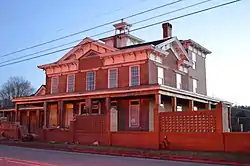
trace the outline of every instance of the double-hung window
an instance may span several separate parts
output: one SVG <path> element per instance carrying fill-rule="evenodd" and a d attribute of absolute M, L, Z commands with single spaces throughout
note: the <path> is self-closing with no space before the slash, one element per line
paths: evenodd
<path fill-rule="evenodd" d="M 164 85 L 164 69 L 162 67 L 158 67 L 158 84 L 162 85 L 163 83 Z"/>
<path fill-rule="evenodd" d="M 140 71 L 139 66 L 131 66 L 130 69 L 130 86 L 135 86 L 140 85 Z"/>
<path fill-rule="evenodd" d="M 51 80 L 51 93 L 54 94 L 58 92 L 58 91 L 59 77 L 52 77 Z"/>
<path fill-rule="evenodd" d="M 193 79 L 193 92 L 196 93 L 197 93 L 197 80 L 195 79 Z"/>
<path fill-rule="evenodd" d="M 176 74 L 176 87 L 179 89 L 181 89 L 182 85 L 182 81 L 181 74 L 177 73 Z"/>
<path fill-rule="evenodd" d="M 132 128 L 136 128 L 140 126 L 140 101 L 134 100 L 136 101 L 130 101 L 129 110 L 129 127 Z"/>
<path fill-rule="evenodd" d="M 192 68 L 195 69 L 196 69 L 196 53 L 192 52 L 192 58 L 193 64 Z"/>
<path fill-rule="evenodd" d="M 67 92 L 74 92 L 75 88 L 74 89 L 75 83 L 75 75 L 68 75 L 67 78 Z"/>
<path fill-rule="evenodd" d="M 92 72 L 87 72 L 86 75 L 86 90 L 95 90 L 95 72 L 91 71 Z"/>
<path fill-rule="evenodd" d="M 114 69 L 109 69 L 108 72 L 108 87 L 110 88 L 114 88 L 118 87 L 118 69 L 116 68 Z"/>

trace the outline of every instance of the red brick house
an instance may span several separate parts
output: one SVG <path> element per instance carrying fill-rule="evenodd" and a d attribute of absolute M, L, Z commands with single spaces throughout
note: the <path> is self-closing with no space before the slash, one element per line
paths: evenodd
<path fill-rule="evenodd" d="M 75 47 L 56 62 L 39 66 L 38 68 L 44 70 L 46 75 L 46 85 L 41 87 L 34 96 L 13 99 L 16 105 L 12 111 L 16 121 L 28 126 L 31 132 L 40 132 L 42 128 L 51 131 L 46 140 L 70 141 L 76 141 L 89 144 L 97 140 L 102 144 L 122 145 L 118 139 L 126 137 L 132 146 L 155 148 L 159 146 L 160 131 L 183 132 L 223 132 L 229 129 L 228 113 L 230 109 L 230 103 L 206 96 L 206 85 L 205 58 L 210 51 L 192 40 L 180 40 L 172 35 L 172 24 L 163 24 L 163 38 L 152 42 L 146 42 L 128 33 L 131 25 L 124 22 L 115 24 L 115 35 L 97 41 L 86 37 Z M 173 126 L 172 122 L 175 123 L 173 118 L 183 122 L 183 126 Z M 145 145 L 145 141 L 139 141 L 142 137 L 147 140 L 152 142 Z M 195 118 L 185 121 L 191 114 Z M 132 139 L 131 133 L 135 137 L 135 132 L 139 136 Z M 174 118 L 171 113 L 178 113 Z M 158 139 L 150 139 L 153 137 Z"/>

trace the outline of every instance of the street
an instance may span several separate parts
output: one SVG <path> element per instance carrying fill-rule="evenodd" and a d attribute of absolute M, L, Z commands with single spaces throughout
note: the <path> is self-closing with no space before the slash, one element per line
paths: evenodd
<path fill-rule="evenodd" d="M 0 158 L 4 157 L 9 158 L 34 162 L 38 162 L 47 163 L 60 166 L 107 166 L 111 165 L 128 166 L 126 165 L 133 166 L 145 166 L 143 165 L 152 166 L 207 166 L 213 166 L 209 164 L 191 163 L 183 162 L 167 161 L 161 160 L 147 159 L 127 157 L 110 156 L 102 155 L 96 155 L 92 154 L 76 153 L 59 151 L 45 150 L 26 148 L 6 146 L 0 146 Z"/>

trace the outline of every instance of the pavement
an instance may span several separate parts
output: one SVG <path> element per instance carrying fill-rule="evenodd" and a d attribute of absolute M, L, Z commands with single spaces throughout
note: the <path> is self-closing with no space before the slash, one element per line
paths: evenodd
<path fill-rule="evenodd" d="M 215 166 L 217 165 L 207 164 L 195 163 L 185 162 L 150 159 L 127 157 L 114 156 L 100 155 L 80 153 L 72 152 L 67 152 L 51 150 L 46 150 L 27 148 L 8 146 L 0 146 L 0 158 L 8 158 L 13 160 L 26 161 L 40 163 L 44 163 L 51 164 L 57 166 L 108 166 L 112 165 L 117 166 L 145 166 L 145 165 L 150 166 Z M 20 166 L 25 166 L 20 164 Z M 37 164 L 32 164 L 35 165 Z"/>

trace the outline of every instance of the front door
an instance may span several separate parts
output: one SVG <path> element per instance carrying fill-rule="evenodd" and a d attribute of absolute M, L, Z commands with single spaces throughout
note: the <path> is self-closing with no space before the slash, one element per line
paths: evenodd
<path fill-rule="evenodd" d="M 39 120 L 37 116 L 36 115 L 36 111 L 30 111 L 29 118 L 29 128 L 31 133 L 35 133 L 38 131 L 39 125 L 38 127 L 39 123 Z"/>

